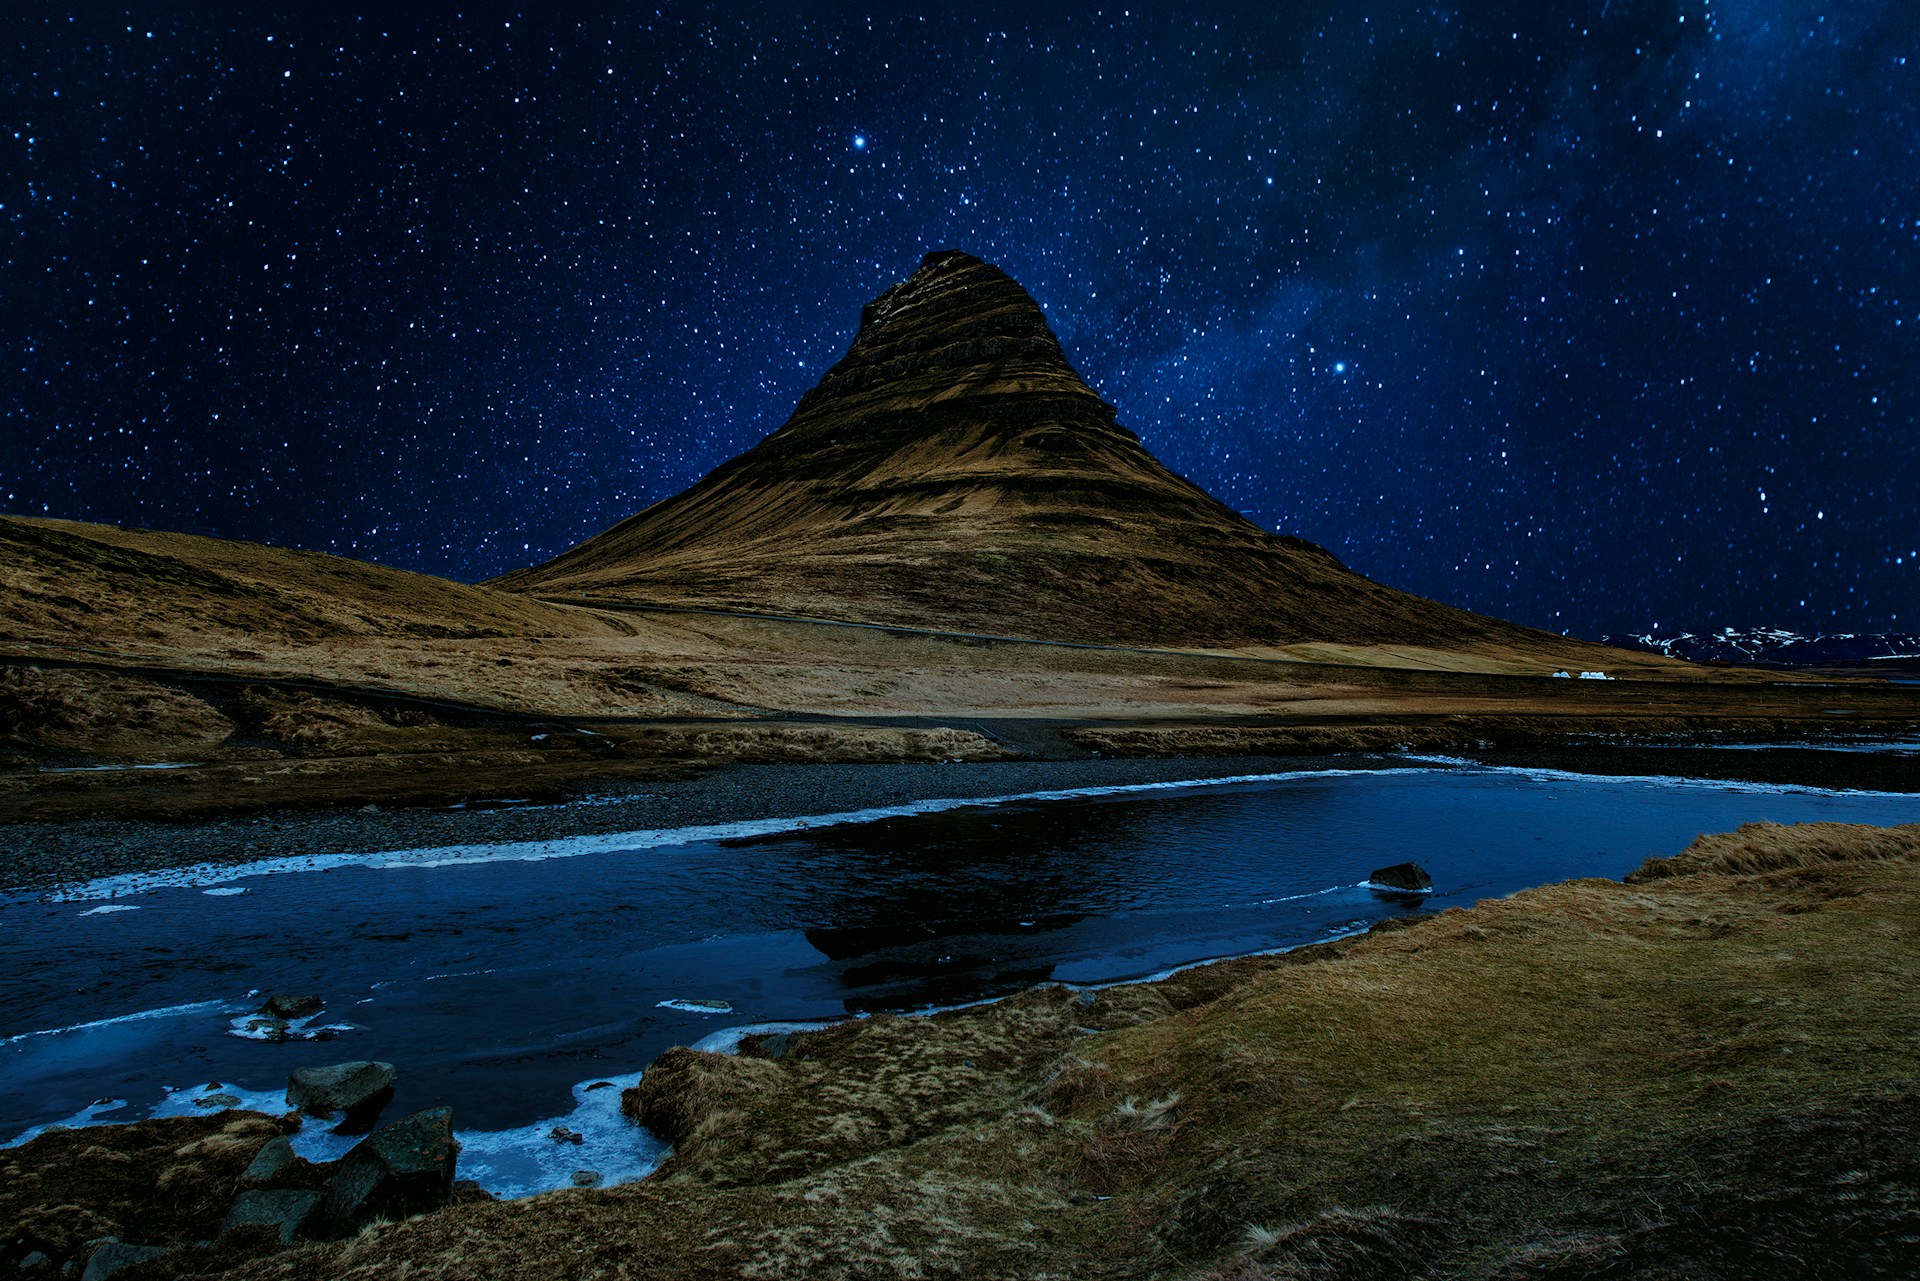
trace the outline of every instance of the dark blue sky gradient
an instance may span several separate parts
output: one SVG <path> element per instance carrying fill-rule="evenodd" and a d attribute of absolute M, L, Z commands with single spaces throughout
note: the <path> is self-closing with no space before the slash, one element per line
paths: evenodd
<path fill-rule="evenodd" d="M 0 510 L 181 529 L 311 547 L 474 580 L 546 557 L 684 486 L 774 428 L 851 339 L 862 304 L 941 246 L 995 260 L 1038 298 L 1080 372 L 1165 461 L 1268 527 L 1310 538 L 1385 583 L 1558 631 L 1769 624 L 1830 631 L 1920 626 L 1920 6 L 1892 0 L 1603 0 L 1527 3 L 992 8 L 921 18 L 826 5 L 644 8 L 584 19 L 483 10 L 411 20 L 302 9 L 296 18 L 146 11 L 0 16 Z"/>

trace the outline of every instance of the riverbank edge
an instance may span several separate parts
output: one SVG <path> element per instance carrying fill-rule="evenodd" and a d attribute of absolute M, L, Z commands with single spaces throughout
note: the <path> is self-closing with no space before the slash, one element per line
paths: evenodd
<path fill-rule="evenodd" d="M 371 806 L 319 811 L 285 811 L 197 822 L 113 818 L 0 826 L 0 894 L 37 894 L 104 877 L 163 871 L 203 864 L 237 865 L 273 859 L 547 840 L 844 813 L 942 799 L 989 800 L 1021 793 L 1208 780 L 1254 774 L 1395 767 L 1406 763 L 1382 755 L 1346 757 L 1192 757 L 948 763 L 802 764 L 728 764 L 688 775 L 639 783 L 618 782 L 578 799 L 546 804 L 413 808 Z"/>
<path fill-rule="evenodd" d="M 212 864 L 224 866 L 394 850 L 501 844 L 844 813 L 943 799 L 988 801 L 1024 793 L 1213 780 L 1248 775 L 1396 768 L 1452 760 L 1514 768 L 1542 768 L 1597 775 L 1645 775 L 1868 791 L 1920 792 L 1920 755 L 1889 755 L 1808 745 L 1757 749 L 1624 742 L 1610 745 L 1479 751 L 1447 757 L 1364 752 L 1329 755 L 1221 755 L 913 763 L 731 763 L 645 781 L 607 780 L 587 795 L 545 803 L 517 803 L 513 796 L 452 806 L 396 806 L 279 810 L 222 818 L 179 821 L 109 817 L 0 825 L 0 896 L 38 896 L 77 883 Z"/>

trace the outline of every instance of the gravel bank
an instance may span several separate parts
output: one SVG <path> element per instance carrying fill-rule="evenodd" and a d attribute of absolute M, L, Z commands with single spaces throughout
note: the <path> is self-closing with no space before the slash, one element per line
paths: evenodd
<path fill-rule="evenodd" d="M 202 863 L 239 863 L 268 858 L 530 840 L 848 811 L 942 797 L 991 797 L 1037 791 L 1392 763 L 1380 757 L 1337 758 L 1215 757 L 941 764 L 791 765 L 730 765 L 693 778 L 621 786 L 586 801 L 546 806 L 450 809 L 377 809 L 288 812 L 192 824 L 133 821 L 16 824 L 0 828 L 0 892 L 37 893 L 74 881 Z"/>
<path fill-rule="evenodd" d="M 957 764 L 731 765 L 691 778 L 613 786 L 589 800 L 553 805 L 456 809 L 396 808 L 288 812 L 196 823 L 111 820 L 0 825 L 0 893 L 39 893 L 73 881 L 201 863 L 239 863 L 270 858 L 529 840 L 851 811 L 933 798 L 987 798 L 1027 792 L 1319 769 L 1392 766 L 1392 756 L 1355 755 L 1298 757 L 1267 756 L 995 762 Z M 1746 751 L 1706 748 L 1617 747 L 1475 753 L 1485 764 L 1558 768 L 1584 773 L 1668 775 L 1908 792 L 1920 791 L 1920 757 L 1801 747 Z"/>

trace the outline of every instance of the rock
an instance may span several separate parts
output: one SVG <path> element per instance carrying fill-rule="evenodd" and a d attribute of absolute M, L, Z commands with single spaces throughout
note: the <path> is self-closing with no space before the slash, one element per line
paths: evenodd
<path fill-rule="evenodd" d="M 475 1180 L 463 1179 L 454 1181 L 450 1194 L 450 1203 L 461 1204 L 490 1203 L 498 1199 Z"/>
<path fill-rule="evenodd" d="M 288 1020 L 304 1017 L 319 1012 L 324 1006 L 323 998 L 313 995 L 282 993 L 273 993 L 260 1009 L 261 1013 L 277 1019 Z"/>
<path fill-rule="evenodd" d="M 81 1276 L 81 1281 L 102 1281 L 123 1269 L 167 1254 L 166 1248 L 131 1244 L 114 1241 L 103 1244 L 93 1251 Z"/>
<path fill-rule="evenodd" d="M 745 1038 L 742 1044 L 742 1049 L 759 1057 L 776 1060 L 785 1056 L 793 1046 L 794 1036 L 790 1033 L 766 1033 Z"/>
<path fill-rule="evenodd" d="M 584 1188 L 598 1186 L 602 1180 L 600 1173 L 596 1171 L 585 1169 L 579 1169 L 572 1172 L 571 1181 L 573 1186 Z"/>
<path fill-rule="evenodd" d="M 292 1164 L 295 1159 L 295 1154 L 289 1138 L 283 1136 L 271 1140 L 263 1146 L 240 1177 L 241 1184 L 257 1186 L 270 1183 Z"/>
<path fill-rule="evenodd" d="M 550 1137 L 557 1143 L 568 1143 L 576 1145 L 584 1144 L 585 1140 L 584 1134 L 564 1126 L 556 1126 L 550 1132 Z"/>
<path fill-rule="evenodd" d="M 30 1275 L 52 1271 L 52 1259 L 44 1252 L 36 1249 L 21 1257 L 18 1267 L 21 1274 Z"/>
<path fill-rule="evenodd" d="M 240 1227 L 263 1226 L 276 1229 L 282 1245 L 292 1244 L 300 1227 L 319 1199 L 319 1193 L 302 1189 L 268 1190 L 255 1189 L 242 1192 L 235 1201 L 220 1230 L 221 1235 Z"/>
<path fill-rule="evenodd" d="M 1422 893 L 1431 891 L 1432 880 L 1429 874 L 1416 863 L 1408 862 L 1373 871 L 1368 878 L 1370 887 L 1408 893 Z"/>
<path fill-rule="evenodd" d="M 201 1096 L 193 1100 L 194 1106 L 209 1109 L 227 1109 L 241 1107 L 242 1100 L 237 1096 L 223 1092 L 216 1092 Z"/>
<path fill-rule="evenodd" d="M 350 1111 L 370 1105 L 384 1091 L 388 1090 L 395 1076 L 394 1065 L 380 1062 L 356 1061 L 326 1066 L 296 1069 L 290 1076 L 286 1096 L 288 1105 L 302 1111 L 324 1116 L 336 1111 Z"/>
<path fill-rule="evenodd" d="M 320 1239 L 342 1239 L 375 1219 L 396 1219 L 439 1208 L 450 1201 L 458 1146 L 453 1137 L 451 1108 L 441 1107 L 418 1112 L 376 1131 L 339 1161 L 302 1233 Z"/>

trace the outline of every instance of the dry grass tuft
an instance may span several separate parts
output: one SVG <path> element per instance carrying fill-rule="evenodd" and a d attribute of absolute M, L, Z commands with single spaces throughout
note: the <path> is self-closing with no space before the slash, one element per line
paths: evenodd
<path fill-rule="evenodd" d="M 1677 856 L 1649 859 L 1625 880 L 1636 886 L 1672 877 L 1696 875 L 1748 876 L 1774 872 L 1812 870 L 1832 864 L 1883 861 L 1912 861 L 1920 859 L 1920 825 L 1879 828 L 1837 823 L 1781 824 L 1770 822 L 1744 824 L 1734 832 L 1700 836 Z"/>
<path fill-rule="evenodd" d="M 1051 1107 L 1062 1112 L 1077 1112 L 1087 1105 L 1103 1103 L 1112 1096 L 1114 1081 L 1113 1072 L 1103 1063 L 1091 1061 L 1070 1052 L 1050 1067 L 1039 1083 L 1039 1096 Z"/>
<path fill-rule="evenodd" d="M 1177 1137 L 1179 1126 L 1174 1114 L 1180 1096 L 1176 1093 L 1144 1103 L 1130 1097 L 1124 1100 L 1090 1126 L 1074 1157 L 1073 1171 L 1082 1183 L 1100 1195 L 1112 1195 L 1149 1175 L 1165 1160 Z"/>
<path fill-rule="evenodd" d="M 1403 1214 L 1382 1205 L 1353 1210 L 1333 1206 L 1307 1220 L 1274 1228 L 1249 1225 L 1246 1252 L 1208 1275 L 1208 1281 L 1396 1281 L 1423 1273 L 1437 1243 L 1444 1235 L 1444 1226 L 1437 1219 Z"/>

